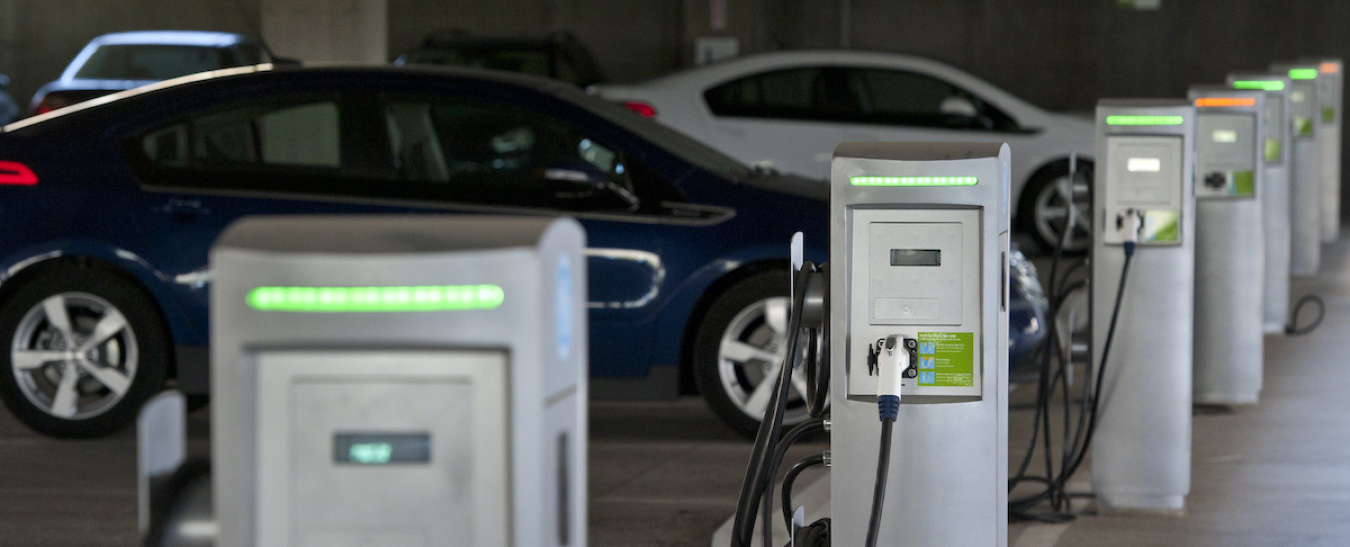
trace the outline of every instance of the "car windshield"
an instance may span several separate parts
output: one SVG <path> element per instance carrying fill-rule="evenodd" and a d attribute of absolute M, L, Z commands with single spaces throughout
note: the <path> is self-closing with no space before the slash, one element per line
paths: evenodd
<path fill-rule="evenodd" d="M 750 170 L 738 161 L 674 130 L 639 115 L 627 109 L 596 97 L 588 95 L 575 88 L 565 87 L 557 91 L 558 95 L 580 105 L 642 138 L 656 144 L 686 161 L 733 180 L 740 180 L 749 176 Z"/>
<path fill-rule="evenodd" d="M 177 45 L 120 44 L 100 46 L 88 59 L 75 74 L 75 78 L 83 79 L 138 80 L 165 80 L 185 75 L 258 62 L 257 58 L 250 58 L 245 52 L 212 47 Z"/>

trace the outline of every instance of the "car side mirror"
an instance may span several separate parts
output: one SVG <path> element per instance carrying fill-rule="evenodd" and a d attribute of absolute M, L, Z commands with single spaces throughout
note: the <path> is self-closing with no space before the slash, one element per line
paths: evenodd
<path fill-rule="evenodd" d="M 556 199 L 570 209 L 620 210 L 630 212 L 638 209 L 639 201 L 636 195 L 624 185 L 617 184 L 595 167 L 585 162 L 556 162 L 544 168 L 542 177 L 548 181 Z"/>
<path fill-rule="evenodd" d="M 972 102 L 964 97 L 956 96 L 951 96 L 946 98 L 941 102 L 939 107 L 940 113 L 944 115 L 971 118 L 978 116 L 978 110 Z"/>

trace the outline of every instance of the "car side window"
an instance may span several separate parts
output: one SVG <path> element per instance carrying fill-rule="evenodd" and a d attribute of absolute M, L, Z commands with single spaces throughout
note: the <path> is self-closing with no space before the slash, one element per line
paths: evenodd
<path fill-rule="evenodd" d="M 721 84 L 706 91 L 703 98 L 715 116 L 828 121 L 845 121 L 857 116 L 858 111 L 855 93 L 837 69 L 823 67 L 805 67 L 766 72 Z"/>
<path fill-rule="evenodd" d="M 152 131 L 140 140 L 142 152 L 152 165 L 159 167 L 233 168 L 290 168 L 294 167 L 336 169 L 341 167 L 341 127 L 337 102 L 330 100 L 316 102 L 251 104 L 200 116 Z"/>
<path fill-rule="evenodd" d="M 193 152 L 196 160 L 206 163 L 238 163 L 271 166 L 291 166 L 336 168 L 341 166 L 339 107 L 334 100 L 295 105 L 260 105 L 202 117 L 194 121 Z"/>
<path fill-rule="evenodd" d="M 632 210 L 632 188 L 622 154 L 560 121 L 527 109 L 508 105 L 462 100 L 391 99 L 384 101 L 383 110 L 394 167 L 403 179 L 412 183 L 447 187 L 437 194 L 449 200 L 498 205 L 557 208 L 569 210 Z"/>
<path fill-rule="evenodd" d="M 995 107 L 963 89 L 944 81 L 922 74 L 900 70 L 859 68 L 849 70 L 849 79 L 852 87 L 860 91 L 862 99 L 863 120 L 873 123 L 951 129 L 966 129 L 1000 131 L 1015 129 L 1013 120 Z"/>

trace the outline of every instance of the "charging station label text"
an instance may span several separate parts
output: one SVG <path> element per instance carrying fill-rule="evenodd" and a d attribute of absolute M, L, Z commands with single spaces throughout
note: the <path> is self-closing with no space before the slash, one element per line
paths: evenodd
<path fill-rule="evenodd" d="M 974 333 L 966 332 L 921 332 L 917 334 L 919 367 L 918 385 L 923 386 L 950 387 L 970 387 L 974 385 L 974 368 L 975 340 Z"/>

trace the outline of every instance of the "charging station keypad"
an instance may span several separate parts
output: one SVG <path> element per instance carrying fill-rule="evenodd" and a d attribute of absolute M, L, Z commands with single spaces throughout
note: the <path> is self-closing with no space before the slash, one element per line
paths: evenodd
<path fill-rule="evenodd" d="M 1183 138 L 1170 136 L 1110 135 L 1107 139 L 1108 155 L 1107 176 L 1111 178 L 1105 189 L 1106 206 L 1101 213 L 1104 243 L 1122 245 L 1132 224 L 1124 221 L 1129 215 L 1140 215 L 1142 228 L 1137 240 L 1139 244 L 1178 244 L 1181 240 L 1181 222 L 1183 175 Z"/>
<path fill-rule="evenodd" d="M 896 210 L 856 209 L 852 217 L 853 250 L 858 258 L 851 273 L 857 305 L 851 313 L 853 335 L 849 342 L 852 355 L 859 356 L 856 366 L 850 366 L 847 386 L 850 397 L 874 397 L 877 392 L 877 375 L 864 364 L 871 344 L 894 333 L 918 340 L 915 375 L 902 378 L 906 397 L 978 397 L 982 394 L 979 362 L 981 338 L 980 245 L 981 214 L 979 209 L 956 209 Z"/>
<path fill-rule="evenodd" d="M 509 357 L 501 351 L 268 351 L 256 355 L 260 401 L 259 422 L 268 423 L 258 457 L 264 483 L 273 485 L 260 500 L 259 537 L 292 537 L 292 545 L 407 547 L 449 544 L 468 536 L 487 544 L 506 540 L 509 521 L 505 458 L 507 454 L 505 380 Z"/>
<path fill-rule="evenodd" d="M 1256 144 L 1255 139 L 1256 117 L 1248 114 L 1216 113 L 1202 113 L 1197 116 L 1196 175 L 1196 198 L 1237 197 L 1255 197 Z"/>
<path fill-rule="evenodd" d="M 932 324 L 959 325 L 961 321 L 962 224 L 958 223 L 921 223 L 878 222 L 870 224 L 870 323 L 894 325 L 909 324 Z M 944 256 L 949 257 L 945 264 L 940 260 Z"/>

